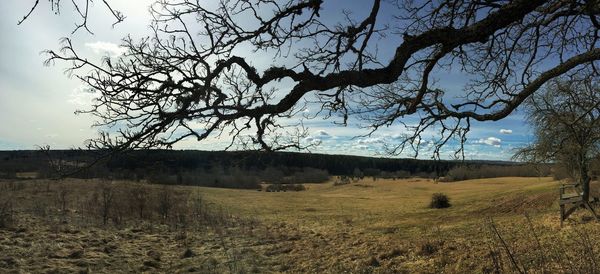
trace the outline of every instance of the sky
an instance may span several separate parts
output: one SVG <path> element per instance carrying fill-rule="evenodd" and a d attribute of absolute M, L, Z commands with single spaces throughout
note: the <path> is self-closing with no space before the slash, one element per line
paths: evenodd
<path fill-rule="evenodd" d="M 35 149 L 39 146 L 48 145 L 56 149 L 65 149 L 83 146 L 85 140 L 95 137 L 99 129 L 92 127 L 95 118 L 85 115 L 74 115 L 75 110 L 87 108 L 93 98 L 78 80 L 64 74 L 65 64 L 43 65 L 45 57 L 41 52 L 48 49 L 58 49 L 60 37 L 70 37 L 82 54 L 91 58 L 99 58 L 105 54 L 117 56 L 123 52 L 119 45 L 121 38 L 128 35 L 138 38 L 151 34 L 148 25 L 150 18 L 147 7 L 152 1 L 147 0 L 125 1 L 112 1 L 114 8 L 123 12 L 127 18 L 124 23 L 111 27 L 112 19 L 103 8 L 100 1 L 93 7 L 89 22 L 93 35 L 81 30 L 71 34 L 77 20 L 67 0 L 59 17 L 49 10 L 49 1 L 42 1 L 31 17 L 20 25 L 16 24 L 29 10 L 35 1 L 21 0 L 2 0 L 0 7 L 0 150 Z M 318 118 L 304 122 L 310 133 L 308 140 L 319 140 L 321 144 L 310 151 L 321 153 L 388 157 L 384 152 L 383 145 L 397 142 L 399 137 L 406 132 L 400 125 L 381 129 L 369 137 L 356 137 L 367 132 L 357 124 L 350 124 L 345 127 L 334 125 L 332 120 Z M 481 159 L 492 160 L 509 160 L 515 149 L 526 144 L 532 137 L 522 113 L 517 112 L 497 122 L 473 123 L 465 147 L 465 158 L 469 160 Z M 202 142 L 187 140 L 175 145 L 174 149 L 199 149 L 208 150 L 222 147 L 226 140 L 212 139 Z M 459 92 L 465 79 L 450 72 L 436 76 L 448 82 L 445 88 L 452 92 Z M 442 149 L 441 158 L 452 158 L 458 145 L 455 141 Z M 355 8 L 365 2 L 336 0 L 330 8 L 340 6 Z M 258 55 L 252 60 L 256 63 L 269 63 L 269 58 Z M 425 149 L 419 154 L 419 158 L 431 158 L 431 153 L 425 144 Z M 380 46 L 383 51 L 395 46 L 385 44 Z M 397 157 L 409 157 L 413 154 L 402 154 Z M 309 108 L 307 112 L 315 111 Z"/>

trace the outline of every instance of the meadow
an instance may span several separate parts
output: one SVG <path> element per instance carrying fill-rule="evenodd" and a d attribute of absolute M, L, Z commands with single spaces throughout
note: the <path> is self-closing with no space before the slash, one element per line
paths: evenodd
<path fill-rule="evenodd" d="M 560 228 L 557 199 L 559 182 L 548 177 L 538 178 L 504 177 L 444 183 L 418 178 L 391 180 L 366 178 L 343 185 L 336 185 L 332 182 L 305 185 L 306 191 L 271 192 L 186 186 L 149 185 L 137 182 L 70 179 L 58 181 L 38 180 L 0 181 L 0 272 L 92 273 L 136 272 L 261 273 L 548 273 L 598 272 L 600 229 L 587 212 L 580 210 Z M 428 207 L 433 193 L 444 193 L 450 198 L 451 208 L 433 209 Z"/>

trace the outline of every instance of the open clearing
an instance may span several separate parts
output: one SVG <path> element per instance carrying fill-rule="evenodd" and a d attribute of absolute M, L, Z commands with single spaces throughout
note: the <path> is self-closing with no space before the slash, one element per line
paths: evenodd
<path fill-rule="evenodd" d="M 299 192 L 272 192 L 180 186 L 169 186 L 190 197 L 199 197 L 222 221 L 213 221 L 191 226 L 189 220 L 172 223 L 154 219 L 142 220 L 119 219 L 104 225 L 95 218 L 83 215 L 83 205 L 101 182 L 69 179 L 59 182 L 35 181 L 5 182 L 0 201 L 11 201 L 14 212 L 13 222 L 8 228 L 0 229 L 0 272 L 20 270 L 27 272 L 140 272 L 263 273 L 267 272 L 384 273 L 439 273 L 492 272 L 496 269 L 515 272 L 517 268 L 531 272 L 575 272 L 596 267 L 596 243 L 600 243 L 598 223 L 588 220 L 589 214 L 582 210 L 572 216 L 564 229 L 559 227 L 557 194 L 558 183 L 550 178 L 510 178 L 506 177 L 447 183 L 435 183 L 426 179 L 382 180 L 366 179 L 337 187 L 332 184 L 306 184 L 307 190 Z M 428 209 L 431 195 L 438 192 L 446 193 L 453 207 L 445 209 Z M 61 212 L 57 197 L 66 190 L 66 210 Z M 594 254 L 592 258 L 577 263 L 574 253 Z M 140 185 L 132 182 L 113 182 L 114 186 Z M 153 185 L 149 187 L 164 191 L 166 187 Z"/>

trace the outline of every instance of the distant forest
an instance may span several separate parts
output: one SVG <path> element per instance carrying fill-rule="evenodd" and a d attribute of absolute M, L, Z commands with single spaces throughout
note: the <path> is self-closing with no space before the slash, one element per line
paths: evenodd
<path fill-rule="evenodd" d="M 497 173 L 511 175 L 505 171 L 518 169 L 520 173 L 530 169 L 511 162 L 471 161 L 443 161 L 352 156 L 285 152 L 213 151 L 179 150 L 140 150 L 116 155 L 70 176 L 80 178 L 105 178 L 110 179 L 143 180 L 154 183 L 194 185 L 235 188 L 258 188 L 260 183 L 283 184 L 321 183 L 328 180 L 330 176 L 340 176 L 356 178 L 370 177 L 377 178 L 401 178 L 416 177 L 435 178 L 457 173 L 452 171 L 463 170 L 467 167 L 480 170 L 482 166 L 494 169 Z M 94 159 L 101 151 L 55 150 L 46 153 L 39 151 L 0 151 L 0 178 L 22 178 L 31 177 L 46 178 L 56 176 L 59 171 L 75 170 Z M 469 177 L 461 173 L 461 177 Z"/>

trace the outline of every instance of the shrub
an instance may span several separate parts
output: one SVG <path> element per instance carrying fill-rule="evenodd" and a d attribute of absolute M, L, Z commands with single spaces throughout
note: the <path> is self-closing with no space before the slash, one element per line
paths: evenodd
<path fill-rule="evenodd" d="M 138 215 L 139 219 L 144 219 L 146 209 L 148 205 L 149 194 L 147 187 L 141 185 L 137 185 L 129 190 L 130 204 L 130 209 Z"/>
<path fill-rule="evenodd" d="M 292 185 L 288 185 L 288 189 L 294 191 L 302 191 L 306 190 L 305 186 L 302 184 L 290 184 Z"/>
<path fill-rule="evenodd" d="M 350 177 L 346 176 L 339 176 L 334 182 L 334 186 L 337 186 L 349 184 L 351 183 L 351 181 Z"/>
<path fill-rule="evenodd" d="M 69 193 L 69 189 L 66 186 L 62 185 L 58 188 L 56 200 L 57 206 L 63 214 L 65 214 L 67 210 L 67 206 Z"/>
<path fill-rule="evenodd" d="M 168 187 L 169 186 L 163 186 L 158 194 L 158 196 L 157 211 L 162 219 L 165 220 L 169 217 L 169 214 L 174 205 L 174 193 L 173 189 Z"/>
<path fill-rule="evenodd" d="M 103 184 L 99 185 L 100 189 L 100 199 L 101 213 L 104 226 L 105 225 L 106 225 L 109 219 L 111 211 L 111 209 L 113 201 L 114 194 L 112 186 L 110 183 L 104 182 Z"/>
<path fill-rule="evenodd" d="M 325 170 L 318 169 L 307 167 L 300 171 L 294 172 L 291 176 L 287 176 L 287 183 L 293 184 L 310 183 L 321 183 L 325 182 L 329 180 L 329 173 Z"/>
<path fill-rule="evenodd" d="M 554 180 L 556 180 L 571 179 L 572 177 L 570 173 L 569 175 L 569 170 L 563 165 L 558 164 L 554 166 L 552 174 Z"/>
<path fill-rule="evenodd" d="M 441 193 L 434 193 L 432 196 L 432 198 L 429 207 L 432 208 L 438 208 L 436 209 L 443 208 L 447 208 L 451 206 L 449 200 L 449 199 L 445 194 Z"/>
<path fill-rule="evenodd" d="M 307 189 L 301 184 L 272 184 L 267 186 L 266 191 L 267 192 L 279 192 L 281 191 L 285 192 L 289 190 L 290 191 L 303 191 Z"/>
<path fill-rule="evenodd" d="M 419 248 L 418 254 L 422 256 L 428 256 L 432 255 L 438 251 L 443 243 L 444 242 L 438 241 L 426 241 L 421 244 Z"/>
<path fill-rule="evenodd" d="M 490 178 L 514 176 L 517 177 L 530 177 L 547 176 L 550 170 L 549 170 L 548 166 L 540 165 L 535 165 L 520 164 L 516 165 L 481 165 L 461 166 L 457 166 L 448 171 L 444 177 L 439 178 L 439 182 L 452 182 L 473 179 Z"/>
<path fill-rule="evenodd" d="M 458 166 L 448 171 L 448 172 L 444 178 L 439 181 L 443 182 L 447 182 L 458 181 L 466 180 L 470 178 L 480 177 L 479 176 L 475 176 L 473 170 L 465 166 Z"/>
<path fill-rule="evenodd" d="M 8 200 L 4 201 L 0 201 L 0 228 L 7 228 L 12 225 L 14 221 L 13 214 L 13 212 L 14 214 L 12 201 Z"/>
<path fill-rule="evenodd" d="M 40 199 L 34 199 L 33 202 L 32 206 L 31 211 L 36 217 L 44 218 L 48 216 L 48 206 L 45 202 L 38 200 Z"/>

